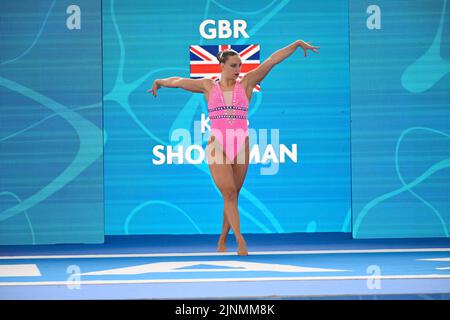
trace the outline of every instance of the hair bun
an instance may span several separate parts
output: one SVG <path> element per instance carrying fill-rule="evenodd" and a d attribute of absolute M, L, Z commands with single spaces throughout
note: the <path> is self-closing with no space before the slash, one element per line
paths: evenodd
<path fill-rule="evenodd" d="M 226 50 L 219 51 L 216 57 L 220 63 L 225 63 L 229 56 L 232 56 L 239 55 L 235 50 L 231 49 L 224 49 Z"/>

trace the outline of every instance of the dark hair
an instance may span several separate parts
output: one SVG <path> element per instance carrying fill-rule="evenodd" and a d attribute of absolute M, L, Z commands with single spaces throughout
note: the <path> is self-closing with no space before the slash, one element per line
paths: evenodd
<path fill-rule="evenodd" d="M 237 52 L 231 49 L 225 49 L 227 50 L 219 51 L 217 55 L 218 56 L 216 56 L 219 62 L 220 63 L 224 63 L 227 61 L 228 57 L 232 56 L 239 55 Z"/>

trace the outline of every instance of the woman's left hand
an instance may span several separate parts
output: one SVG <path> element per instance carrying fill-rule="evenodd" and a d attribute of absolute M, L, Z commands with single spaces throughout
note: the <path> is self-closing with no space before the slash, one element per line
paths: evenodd
<path fill-rule="evenodd" d="M 307 50 L 310 50 L 316 53 L 319 53 L 318 50 L 321 47 L 319 46 L 312 46 L 311 43 L 308 43 L 302 40 L 301 39 L 299 45 L 304 51 L 304 55 L 306 58 L 307 54 Z"/>

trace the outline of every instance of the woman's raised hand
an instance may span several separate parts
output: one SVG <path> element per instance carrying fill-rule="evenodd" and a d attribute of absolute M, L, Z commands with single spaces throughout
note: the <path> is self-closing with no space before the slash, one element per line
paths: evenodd
<path fill-rule="evenodd" d="M 156 97 L 157 95 L 157 90 L 161 88 L 161 85 L 159 85 L 158 80 L 155 80 L 153 83 L 152 88 L 147 91 L 148 92 L 152 92 L 153 96 Z"/>
<path fill-rule="evenodd" d="M 312 46 L 311 43 L 313 42 L 308 43 L 302 40 L 300 42 L 300 47 L 304 50 L 304 54 L 305 58 L 307 55 L 307 50 L 310 50 L 316 53 L 319 53 L 317 49 L 321 48 L 319 47 L 321 46 Z"/>

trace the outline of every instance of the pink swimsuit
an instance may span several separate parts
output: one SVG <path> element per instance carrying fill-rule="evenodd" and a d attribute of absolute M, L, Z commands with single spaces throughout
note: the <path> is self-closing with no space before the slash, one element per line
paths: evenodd
<path fill-rule="evenodd" d="M 224 96 L 218 81 L 216 81 L 209 95 L 208 106 L 208 112 L 211 123 L 211 136 L 215 136 L 215 138 L 221 145 L 227 157 L 231 161 L 233 161 L 243 145 L 248 134 L 248 126 L 247 122 L 248 108 L 249 103 L 244 88 L 239 81 L 236 81 L 233 91 L 231 107 L 226 105 Z"/>

